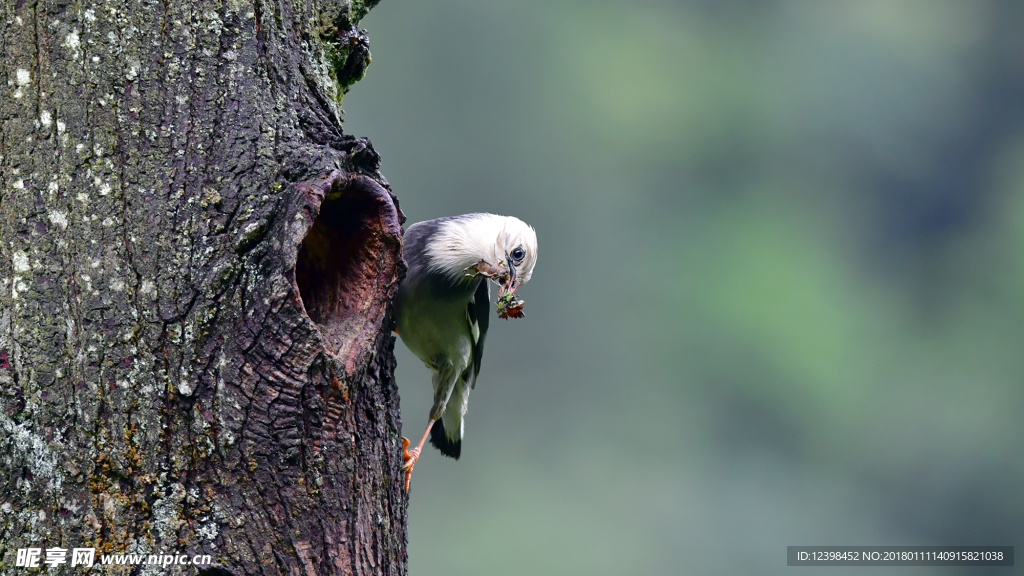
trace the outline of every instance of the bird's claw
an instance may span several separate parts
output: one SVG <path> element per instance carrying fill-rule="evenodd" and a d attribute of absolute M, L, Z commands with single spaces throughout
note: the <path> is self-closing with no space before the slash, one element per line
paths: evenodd
<path fill-rule="evenodd" d="M 411 476 L 414 467 L 422 451 L 418 448 L 409 449 L 410 441 L 406 438 L 402 436 L 403 448 L 403 456 L 404 460 L 403 469 L 405 472 L 405 490 L 408 491 L 410 486 Z"/>
<path fill-rule="evenodd" d="M 411 471 L 420 456 L 420 450 L 415 448 L 411 450 L 408 450 L 409 441 L 403 438 L 404 451 L 403 452 L 404 461 L 403 468 L 405 470 Z"/>

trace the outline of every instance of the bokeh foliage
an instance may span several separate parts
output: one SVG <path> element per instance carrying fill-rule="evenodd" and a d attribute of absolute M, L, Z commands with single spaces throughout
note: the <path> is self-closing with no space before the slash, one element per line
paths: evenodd
<path fill-rule="evenodd" d="M 410 512 L 410 564 L 413 575 L 630 574 L 784 574 L 786 544 L 1015 544 L 1024 527 L 1024 418 L 1024 34 L 1024 6 L 1017 2 L 925 0 L 614 2 L 607 0 L 386 0 L 364 22 L 373 41 L 374 65 L 345 101 L 348 132 L 370 136 L 385 160 L 383 168 L 411 221 L 476 210 L 515 214 L 537 227 L 542 253 L 533 281 L 524 289 L 526 320 L 492 323 L 481 379 L 470 404 L 463 458 L 457 464 L 430 451 L 416 468 Z M 406 434 L 416 435 L 430 404 L 428 372 L 402 347 L 399 370 Z M 922 569 L 871 569 L 871 574 L 904 573 Z"/>

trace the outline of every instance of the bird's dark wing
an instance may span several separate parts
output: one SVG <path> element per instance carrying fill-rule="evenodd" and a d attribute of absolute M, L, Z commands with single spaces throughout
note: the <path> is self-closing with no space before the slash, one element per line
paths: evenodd
<path fill-rule="evenodd" d="M 472 357 L 471 389 L 475 387 L 476 379 L 480 370 L 486 333 L 488 329 L 490 305 L 488 281 L 484 279 L 480 281 L 473 298 L 468 303 L 467 312 L 473 338 Z"/>

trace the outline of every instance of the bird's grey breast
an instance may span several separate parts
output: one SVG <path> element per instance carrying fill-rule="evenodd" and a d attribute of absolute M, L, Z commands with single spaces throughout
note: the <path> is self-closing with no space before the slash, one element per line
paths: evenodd
<path fill-rule="evenodd" d="M 453 281 L 451 276 L 431 266 L 427 247 L 445 219 L 418 223 L 410 227 L 405 234 L 403 250 L 408 272 L 399 289 L 395 303 L 395 309 L 399 334 L 410 350 L 425 362 L 438 355 L 454 360 L 462 370 L 468 360 L 473 340 L 473 335 L 467 317 L 467 306 L 482 279 L 469 277 L 457 282 Z"/>

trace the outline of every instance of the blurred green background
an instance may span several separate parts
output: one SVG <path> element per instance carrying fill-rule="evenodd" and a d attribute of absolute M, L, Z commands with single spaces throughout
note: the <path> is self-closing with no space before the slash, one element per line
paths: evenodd
<path fill-rule="evenodd" d="M 480 381 L 470 403 L 462 461 L 451 461 L 430 448 L 415 469 L 410 506 L 410 569 L 413 576 L 779 574 L 822 570 L 785 567 L 786 545 L 1020 544 L 1024 521 L 1024 3 L 975 0 L 717 1 L 501 0 L 385 0 L 360 24 L 371 33 L 373 64 L 345 100 L 347 132 L 371 137 L 409 222 L 474 211 L 514 214 L 537 227 L 541 254 L 532 282 L 522 290 L 528 318 L 510 323 L 493 318 Z M 399 379 L 405 434 L 418 437 L 430 407 L 429 372 L 399 343 Z M 968 568 L 843 569 L 856 574 L 974 574 Z M 985 575 L 1011 574 L 1013 569 L 984 568 Z"/>

